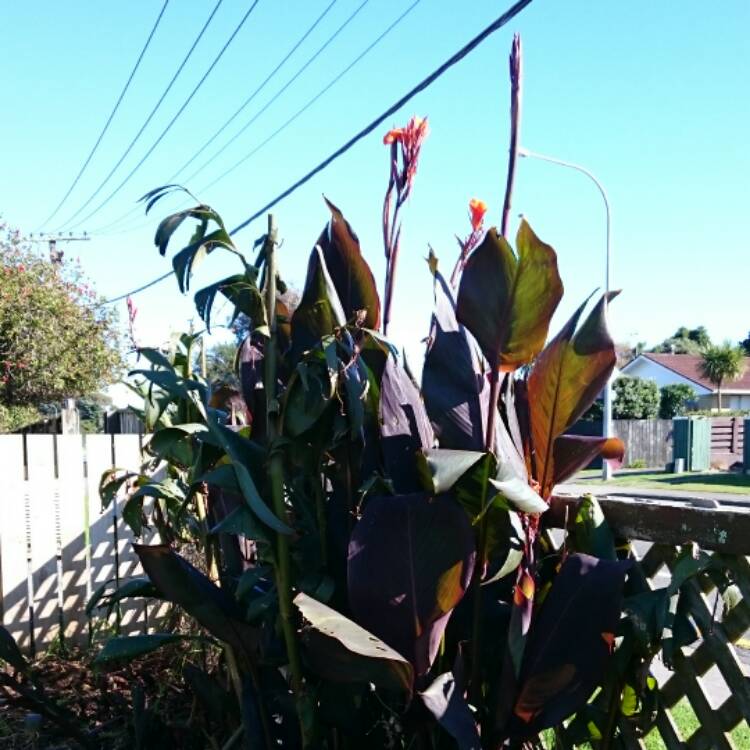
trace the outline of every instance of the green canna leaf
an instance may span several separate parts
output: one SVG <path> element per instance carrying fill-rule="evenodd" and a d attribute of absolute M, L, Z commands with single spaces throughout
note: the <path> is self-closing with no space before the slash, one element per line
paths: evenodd
<path fill-rule="evenodd" d="M 558 272 L 555 251 L 537 237 L 526 222 L 522 221 L 516 238 L 517 256 L 509 244 L 494 228 L 488 230 L 483 241 L 468 258 L 461 279 L 457 302 L 457 318 L 475 337 L 490 365 L 506 371 L 514 371 L 519 367 L 530 363 L 543 348 L 552 316 L 562 296 L 563 288 Z"/>

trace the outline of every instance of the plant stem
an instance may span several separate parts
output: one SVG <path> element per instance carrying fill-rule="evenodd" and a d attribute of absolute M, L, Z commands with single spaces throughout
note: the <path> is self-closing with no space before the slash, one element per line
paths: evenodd
<path fill-rule="evenodd" d="M 277 272 L 275 251 L 277 234 L 273 215 L 269 213 L 266 246 L 266 296 L 265 303 L 270 335 L 264 354 L 264 374 L 267 410 L 267 433 L 270 452 L 269 461 L 269 478 L 274 512 L 283 523 L 288 523 L 283 486 L 283 458 L 276 444 L 280 436 L 279 411 L 276 395 L 277 387 L 277 361 L 276 278 Z M 304 707 L 301 663 L 292 610 L 292 592 L 291 565 L 288 536 L 277 532 L 275 570 L 281 629 L 283 633 L 291 677 L 291 683 L 297 706 L 303 746 L 309 746 L 310 741 L 304 720 Z"/>
<path fill-rule="evenodd" d="M 388 326 L 391 318 L 391 311 L 397 264 L 400 241 L 400 233 L 397 228 L 397 222 L 401 203 L 397 199 L 392 218 L 388 240 L 386 272 L 385 291 L 383 322 L 383 334 L 387 335 Z"/>
<path fill-rule="evenodd" d="M 511 104 L 511 124 L 508 171 L 505 191 L 501 229 L 502 235 L 507 238 L 520 130 L 521 100 L 521 45 L 520 36 L 516 34 L 513 40 L 510 58 Z M 486 554 L 488 514 L 484 512 L 487 478 L 484 479 L 485 495 L 482 506 L 483 515 L 479 522 L 478 535 L 478 555 L 473 577 L 474 597 L 472 648 L 472 670 L 471 689 L 474 701 L 478 703 L 481 698 L 481 686 L 479 682 L 479 673 L 482 621 L 481 598 L 481 582 Z M 490 362 L 492 367 L 485 447 L 487 453 L 494 453 L 500 382 L 500 371 L 498 362 Z"/>
<path fill-rule="evenodd" d="M 325 479 L 322 469 L 322 461 L 318 463 L 318 468 L 313 479 L 313 491 L 315 496 L 318 531 L 320 542 L 321 563 L 323 567 L 327 569 L 328 565 L 327 530 L 327 524 L 324 483 Z"/>
<path fill-rule="evenodd" d="M 481 702 L 480 666 L 481 633 L 482 625 L 482 599 L 481 582 L 486 557 L 488 513 L 484 512 L 487 499 L 487 488 L 489 476 L 485 475 L 482 482 L 484 495 L 482 499 L 482 516 L 479 522 L 477 556 L 473 576 L 474 597 L 472 637 L 471 690 L 473 700 L 477 705 Z M 494 452 L 495 442 L 495 429 L 500 383 L 500 373 L 498 368 L 494 367 L 492 372 L 487 427 L 485 438 L 485 452 L 490 453 Z M 486 463 L 487 471 L 490 463 Z"/>
<path fill-rule="evenodd" d="M 241 724 L 235 731 L 232 735 L 223 746 L 221 750 L 231 750 L 236 744 L 242 736 L 244 729 Z"/>
<path fill-rule="evenodd" d="M 615 689 L 614 689 L 608 712 L 607 722 L 600 747 L 603 750 L 609 750 L 613 744 L 618 712 L 621 702 L 622 684 L 622 680 L 618 679 L 615 684 Z"/>
<path fill-rule="evenodd" d="M 522 80 L 522 52 L 520 35 L 515 34 L 512 45 L 511 54 L 509 60 L 511 87 L 511 124 L 508 168 L 502 217 L 501 230 L 502 235 L 507 239 L 508 229 L 516 167 L 521 126 Z"/>

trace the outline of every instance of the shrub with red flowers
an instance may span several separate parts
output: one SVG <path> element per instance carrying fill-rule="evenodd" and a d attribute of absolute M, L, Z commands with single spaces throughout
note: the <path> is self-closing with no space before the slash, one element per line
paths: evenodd
<path fill-rule="evenodd" d="M 108 307 L 94 307 L 99 299 L 75 263 L 54 264 L 22 242 L 18 232 L 0 224 L 0 403 L 6 410 L 39 405 L 92 392 L 115 379 L 121 367 L 120 338 L 115 311 Z M 13 420 L 1 420 L 0 429 L 11 429 L 18 426 Z"/>

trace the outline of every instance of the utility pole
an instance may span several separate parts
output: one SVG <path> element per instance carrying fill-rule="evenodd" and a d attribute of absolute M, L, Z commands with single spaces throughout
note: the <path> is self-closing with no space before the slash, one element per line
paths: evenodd
<path fill-rule="evenodd" d="M 25 240 L 32 243 L 48 242 L 50 262 L 57 266 L 61 265 L 63 260 L 64 252 L 57 247 L 57 243 L 84 241 L 90 241 L 91 237 L 85 232 L 81 235 L 73 235 L 72 233 L 64 234 L 55 234 L 39 233 L 36 237 L 33 233 Z"/>
<path fill-rule="evenodd" d="M 81 235 L 65 234 L 52 234 L 40 233 L 35 237 L 33 233 L 27 238 L 28 242 L 34 243 L 47 242 L 49 249 L 49 260 L 58 272 L 63 260 L 64 252 L 56 246 L 58 242 L 90 241 L 90 236 L 85 232 Z M 63 406 L 60 413 L 60 433 L 66 435 L 75 435 L 80 434 L 80 414 L 75 399 L 67 398 L 63 402 Z"/>

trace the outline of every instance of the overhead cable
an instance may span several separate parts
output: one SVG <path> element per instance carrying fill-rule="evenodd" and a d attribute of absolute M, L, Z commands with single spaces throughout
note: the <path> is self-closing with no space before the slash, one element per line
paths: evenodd
<path fill-rule="evenodd" d="M 254 0 L 249 8 L 240 21 L 211 64 L 181 106 L 155 141 L 144 155 L 112 192 L 90 212 L 75 224 L 79 225 L 88 220 L 101 210 L 128 182 L 146 161 L 168 133 L 187 107 L 220 60 L 251 14 L 258 4 L 259 0 Z"/>
<path fill-rule="evenodd" d="M 294 74 L 244 126 L 203 164 L 200 168 L 195 171 L 183 182 L 187 183 L 200 173 L 245 132 L 297 79 L 314 61 L 341 33 L 368 3 L 370 0 L 363 0 L 344 21 L 326 40 L 300 67 Z M 288 58 L 310 32 L 323 16 L 321 16 L 299 41 L 263 83 L 224 124 L 183 166 L 164 182 L 170 183 L 175 182 L 178 177 L 216 138 L 236 117 L 279 69 Z M 90 233 L 94 234 L 107 230 L 138 212 L 140 208 L 136 206 L 110 223 Z M 327 13 L 333 3 L 323 13 Z"/>
<path fill-rule="evenodd" d="M 273 207 L 290 195 L 354 146 L 358 142 L 364 138 L 418 94 L 425 90 L 451 68 L 464 58 L 490 36 L 504 26 L 530 4 L 533 0 L 516 0 L 518 1 L 447 60 L 350 139 L 328 157 L 276 197 L 231 230 L 230 235 L 236 234 Z M 173 273 L 169 272 L 143 286 L 100 304 L 109 304 L 135 294 L 168 278 Z"/>
<path fill-rule="evenodd" d="M 117 100 L 91 150 L 70 186 L 54 210 L 44 221 L 42 225 L 44 226 L 55 217 L 78 183 L 93 157 L 117 112 L 122 101 L 136 73 L 166 10 L 169 0 L 164 0 L 162 7 L 131 72 Z"/>

